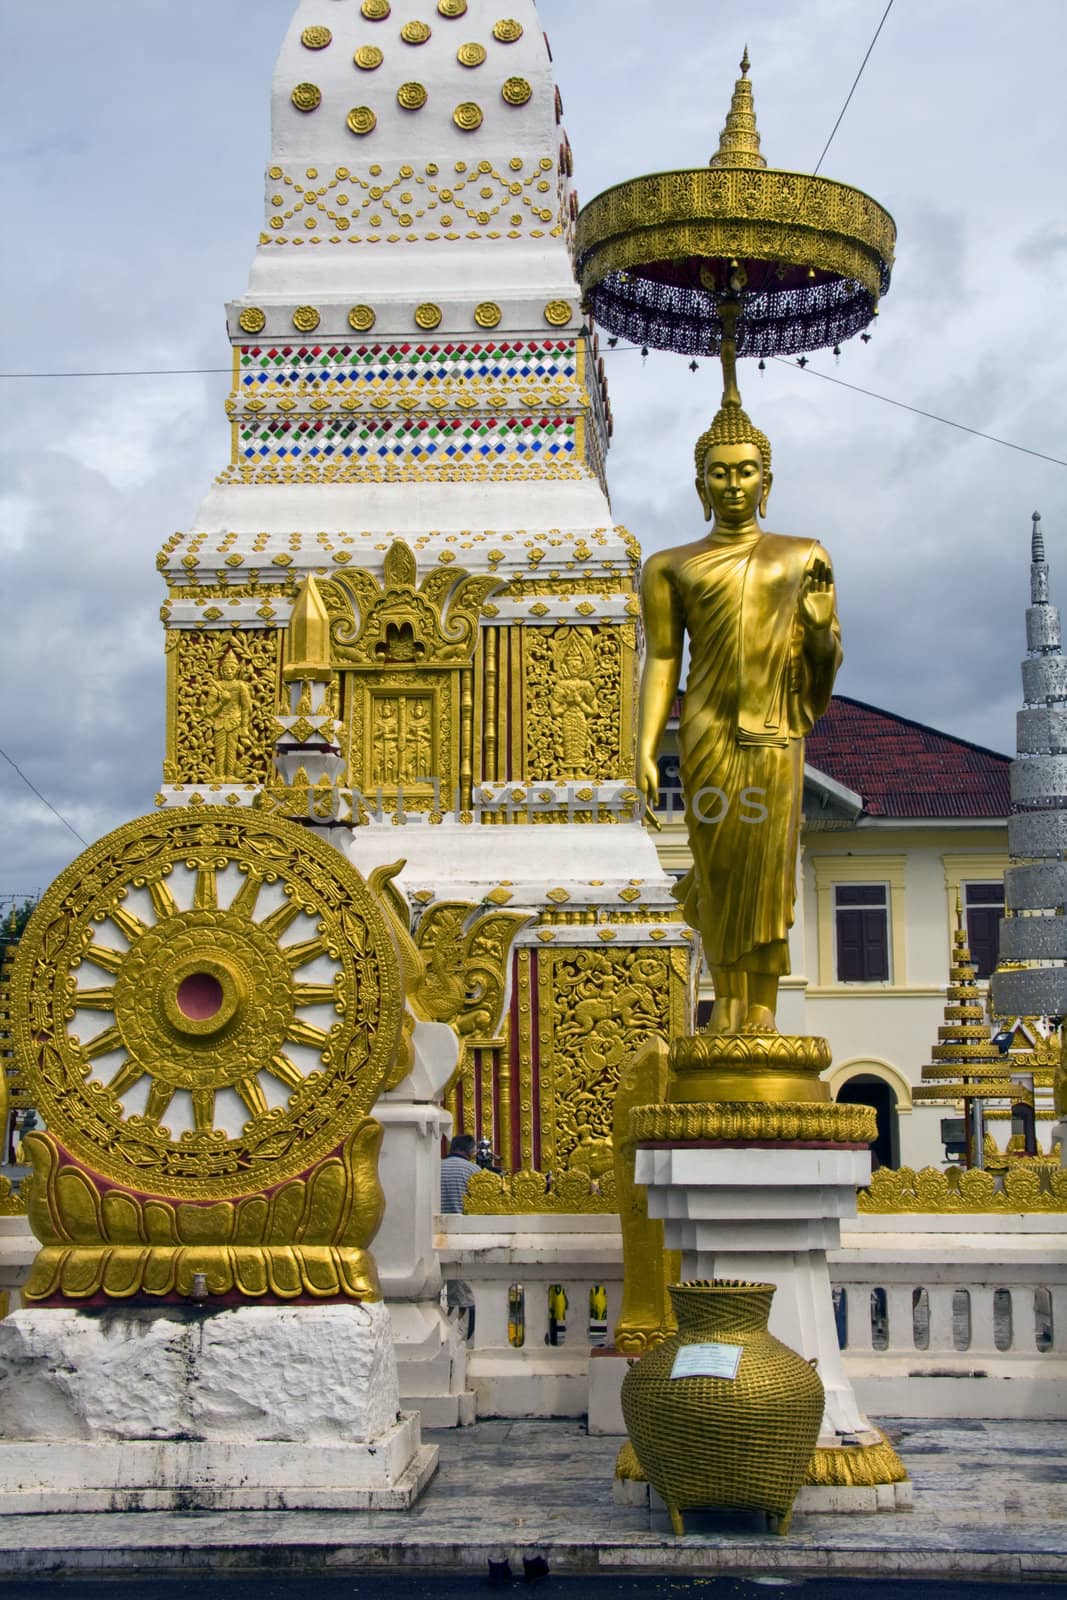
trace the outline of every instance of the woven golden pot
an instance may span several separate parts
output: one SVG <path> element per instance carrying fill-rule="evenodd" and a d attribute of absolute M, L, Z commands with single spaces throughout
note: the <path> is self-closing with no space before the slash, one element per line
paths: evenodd
<path fill-rule="evenodd" d="M 684 1532 L 681 1511 L 698 1507 L 738 1507 L 765 1511 L 772 1531 L 787 1533 L 794 1501 L 815 1449 L 824 1407 L 823 1386 L 812 1366 L 767 1331 L 774 1285 L 730 1280 L 681 1283 L 669 1288 L 679 1330 L 630 1368 L 622 1386 L 622 1407 L 628 1432 L 644 1474 L 666 1503 L 676 1535 Z M 741 1347 L 736 1377 L 670 1377 L 677 1355 L 685 1346 L 708 1345 Z"/>

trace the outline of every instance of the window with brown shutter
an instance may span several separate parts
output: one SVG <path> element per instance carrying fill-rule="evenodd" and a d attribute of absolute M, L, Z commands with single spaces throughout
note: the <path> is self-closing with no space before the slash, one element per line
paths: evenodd
<path fill-rule="evenodd" d="M 886 885 L 866 885 L 848 884 L 835 886 L 836 957 L 837 981 L 842 983 L 859 982 L 887 982 L 890 976 L 889 954 L 888 891 Z"/>

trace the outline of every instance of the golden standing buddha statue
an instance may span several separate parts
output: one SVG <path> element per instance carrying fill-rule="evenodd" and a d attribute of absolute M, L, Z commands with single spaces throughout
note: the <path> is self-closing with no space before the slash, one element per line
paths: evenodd
<path fill-rule="evenodd" d="M 696 487 L 712 529 L 703 539 L 652 555 L 645 568 L 641 601 L 648 644 L 640 698 L 639 783 L 650 805 L 658 798 L 657 753 L 680 678 L 685 636 L 689 635 L 691 659 L 679 732 L 682 778 L 693 867 L 676 891 L 688 920 L 701 934 L 716 993 L 709 1033 L 774 1032 L 779 979 L 789 971 L 787 933 L 792 923 L 804 769 L 804 738 L 826 708 L 842 658 L 831 559 L 818 541 L 767 533 L 760 528 L 772 482 L 770 443 L 745 414 L 729 367 L 723 405 L 696 447 Z"/>

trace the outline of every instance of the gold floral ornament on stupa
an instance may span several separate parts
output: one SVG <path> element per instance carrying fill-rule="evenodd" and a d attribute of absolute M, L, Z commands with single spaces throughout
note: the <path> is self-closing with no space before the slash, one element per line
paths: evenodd
<path fill-rule="evenodd" d="M 375 1263 L 368 1251 L 384 1207 L 376 1169 L 382 1128 L 369 1116 L 400 1049 L 404 991 L 396 945 L 382 904 L 339 852 L 295 824 L 261 814 L 204 807 L 157 814 L 124 825 L 88 849 L 48 889 L 21 939 L 12 979 L 13 1050 L 48 1131 L 29 1134 L 24 1143 L 34 1169 L 28 1217 L 42 1246 L 22 1295 L 27 1303 L 187 1298 L 200 1274 L 212 1299 L 380 1299 Z"/>
<path fill-rule="evenodd" d="M 836 346 L 868 325 L 889 285 L 896 238 L 894 221 L 882 207 L 860 190 L 820 176 L 770 169 L 760 148 L 746 48 L 719 147 L 707 167 L 645 176 L 615 186 L 594 199 L 577 218 L 576 266 L 586 305 L 601 327 L 638 345 L 695 356 L 716 354 L 736 324 L 737 355 L 765 358 Z"/>

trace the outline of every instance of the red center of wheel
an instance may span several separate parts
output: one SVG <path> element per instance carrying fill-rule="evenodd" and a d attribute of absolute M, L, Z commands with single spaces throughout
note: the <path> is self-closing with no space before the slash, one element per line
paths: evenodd
<path fill-rule="evenodd" d="M 201 972 L 190 974 L 179 984 L 176 997 L 178 1007 L 184 1016 L 194 1021 L 205 1021 L 216 1015 L 222 1006 L 224 995 L 221 983 L 210 973 Z"/>

